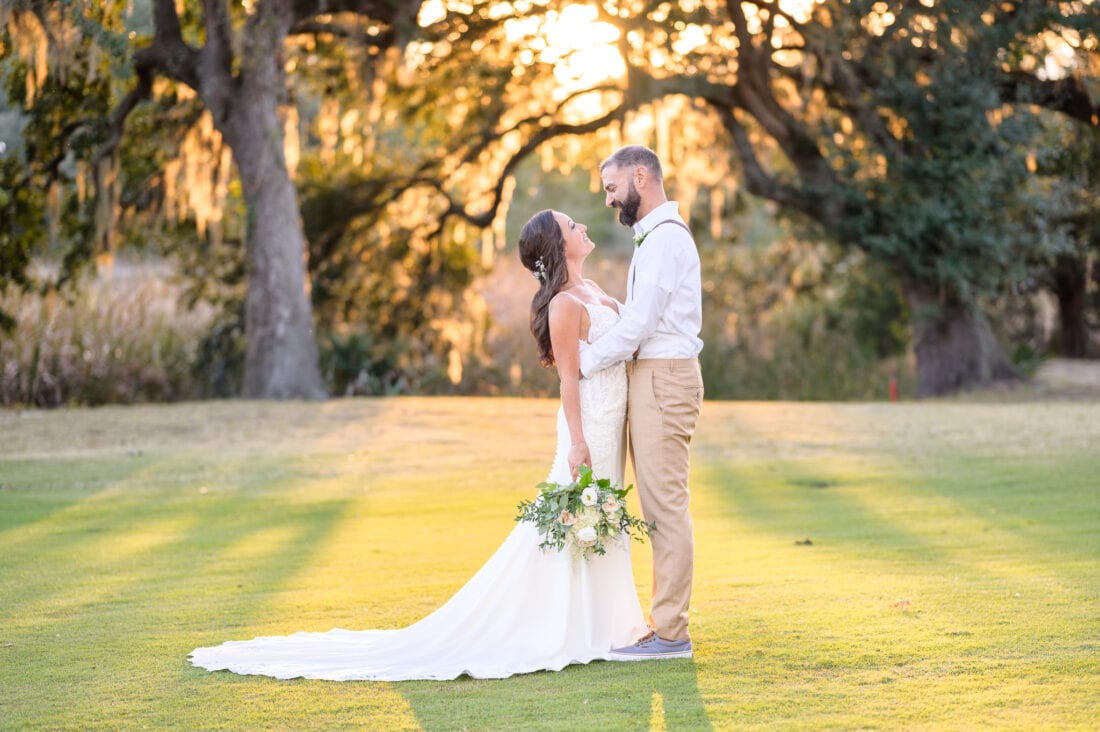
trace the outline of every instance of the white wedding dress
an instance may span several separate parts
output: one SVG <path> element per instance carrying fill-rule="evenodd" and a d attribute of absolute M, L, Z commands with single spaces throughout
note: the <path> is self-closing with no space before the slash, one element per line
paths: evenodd
<path fill-rule="evenodd" d="M 542 670 L 557 671 L 570 664 L 608 658 L 610 649 L 630 644 L 648 632 L 634 586 L 628 538 L 622 535 L 608 546 L 607 554 L 586 560 L 572 558 L 570 551 L 539 550 L 540 538 L 532 523 L 520 522 L 484 566 L 442 607 L 413 625 L 398 630 L 331 630 L 227 642 L 215 647 L 198 648 L 189 655 L 193 664 L 206 669 L 287 678 L 394 681 L 420 679 L 450 680 L 465 674 L 477 678 L 499 678 Z M 623 437 L 627 388 L 624 364 L 620 363 L 580 382 L 582 421 L 595 475 L 622 485 Z M 570 439 L 563 412 L 559 409 L 557 449 L 548 481 L 567 484 L 571 479 L 567 461 Z M 594 341 L 619 318 L 611 307 L 588 305 L 591 322 L 589 340 Z M 502 515 L 512 507 L 501 506 Z"/>

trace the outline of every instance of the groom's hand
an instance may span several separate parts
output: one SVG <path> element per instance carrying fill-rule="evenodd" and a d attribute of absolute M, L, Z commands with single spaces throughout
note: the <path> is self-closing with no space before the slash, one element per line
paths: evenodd
<path fill-rule="evenodd" d="M 587 443 L 583 442 L 572 443 L 568 456 L 568 462 L 572 478 L 577 479 L 579 474 L 578 467 L 583 464 L 591 467 L 591 459 Z"/>

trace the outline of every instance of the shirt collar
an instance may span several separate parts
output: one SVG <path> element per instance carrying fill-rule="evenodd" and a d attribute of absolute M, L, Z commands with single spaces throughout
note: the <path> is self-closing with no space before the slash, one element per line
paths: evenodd
<path fill-rule="evenodd" d="M 679 220 L 678 207 L 678 202 L 669 200 L 660 205 L 636 223 L 633 228 L 636 234 L 640 235 L 648 232 L 658 223 L 671 218 Z"/>

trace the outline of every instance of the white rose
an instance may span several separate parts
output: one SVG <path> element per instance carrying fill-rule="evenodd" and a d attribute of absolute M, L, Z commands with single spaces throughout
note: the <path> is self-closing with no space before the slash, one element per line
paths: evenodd
<path fill-rule="evenodd" d="M 584 489 L 581 495 L 581 501 L 586 506 L 594 506 L 598 504 L 599 500 L 599 496 L 598 489 L 592 485 Z"/>
<path fill-rule="evenodd" d="M 577 544 L 582 547 L 586 547 L 593 546 L 597 541 L 597 533 L 595 527 L 586 527 L 579 530 L 576 534 Z"/>

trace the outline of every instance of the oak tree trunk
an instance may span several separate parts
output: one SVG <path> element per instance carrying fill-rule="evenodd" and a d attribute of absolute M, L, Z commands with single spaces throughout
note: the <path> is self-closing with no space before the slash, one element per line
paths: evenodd
<path fill-rule="evenodd" d="M 306 278 L 306 247 L 297 198 L 285 162 L 274 96 L 255 94 L 252 99 L 238 100 L 223 130 L 237 165 L 247 209 L 247 262 L 246 333 L 247 345 L 243 391 L 245 398 L 325 398 L 326 392 L 320 373 Z"/>
<path fill-rule="evenodd" d="M 1069 256 L 1061 256 L 1056 259 L 1053 269 L 1053 287 L 1058 303 L 1059 319 L 1058 350 L 1061 355 L 1070 358 L 1086 358 L 1089 354 L 1089 333 L 1086 315 L 1087 289 L 1087 279 L 1086 262 L 1080 258 Z"/>
<path fill-rule="evenodd" d="M 938 396 L 989 384 L 995 381 L 1019 379 L 1019 375 L 995 335 L 985 315 L 974 306 L 952 301 L 942 302 L 920 285 L 906 285 L 905 292 L 909 305 L 917 372 L 917 393 L 919 397 Z"/>

